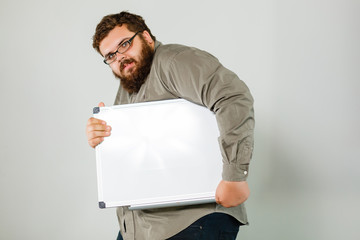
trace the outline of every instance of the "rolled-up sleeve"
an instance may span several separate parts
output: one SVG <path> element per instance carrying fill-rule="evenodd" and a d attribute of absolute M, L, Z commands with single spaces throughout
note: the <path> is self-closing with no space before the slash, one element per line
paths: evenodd
<path fill-rule="evenodd" d="M 253 135 L 254 129 L 254 118 L 253 99 L 248 88 L 242 80 L 240 80 L 236 74 L 222 66 L 216 58 L 208 53 L 194 48 L 184 48 L 179 50 L 168 59 L 161 67 L 158 72 L 160 78 L 169 90 L 180 97 L 205 106 L 216 114 L 220 135 L 218 139 L 223 159 L 223 167 L 222 178 L 226 181 L 245 181 L 248 175 L 249 169 L 249 163 L 252 156 L 254 141 Z"/>

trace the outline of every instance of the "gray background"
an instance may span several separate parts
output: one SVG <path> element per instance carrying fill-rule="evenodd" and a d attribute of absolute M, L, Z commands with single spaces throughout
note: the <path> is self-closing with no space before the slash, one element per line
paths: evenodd
<path fill-rule="evenodd" d="M 0 173 L 0 239 L 115 239 L 118 226 L 114 209 L 99 210 L 97 206 L 95 153 L 86 143 L 85 124 L 93 108 L 100 100 L 111 106 L 119 84 L 91 46 L 91 39 L 96 25 L 104 15 L 126 10 L 142 15 L 158 39 L 164 43 L 180 43 L 201 48 L 217 56 L 224 65 L 238 74 L 249 86 L 256 100 L 256 145 L 249 178 L 252 193 L 247 205 L 251 226 L 241 228 L 239 239 L 360 239 L 358 228 L 360 208 L 359 168 L 360 118 L 359 76 L 360 43 L 360 0 L 312 0 L 196 1 L 192 0 L 174 1 L 90 1 L 0 0 L 0 100 L 1 104 Z"/>

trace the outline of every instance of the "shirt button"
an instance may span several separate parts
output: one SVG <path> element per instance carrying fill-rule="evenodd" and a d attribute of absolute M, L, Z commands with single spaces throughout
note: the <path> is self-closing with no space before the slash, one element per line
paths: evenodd
<path fill-rule="evenodd" d="M 248 172 L 246 171 L 244 171 L 244 173 L 246 176 Z"/>

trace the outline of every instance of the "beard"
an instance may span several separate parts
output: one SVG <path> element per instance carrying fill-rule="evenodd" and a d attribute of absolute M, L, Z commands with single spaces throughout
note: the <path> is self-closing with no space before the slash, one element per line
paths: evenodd
<path fill-rule="evenodd" d="M 122 74 L 125 67 L 125 66 L 129 64 L 134 63 L 134 69 L 130 69 L 128 75 L 123 74 L 119 75 L 114 72 L 115 77 L 120 79 L 120 84 L 127 92 L 132 93 L 137 93 L 145 82 L 147 77 L 150 72 L 151 67 L 154 54 L 154 52 L 150 46 L 146 43 L 144 39 L 140 36 L 141 41 L 142 45 L 142 48 L 139 60 L 139 62 L 132 58 L 126 59 L 121 62 L 119 69 Z"/>

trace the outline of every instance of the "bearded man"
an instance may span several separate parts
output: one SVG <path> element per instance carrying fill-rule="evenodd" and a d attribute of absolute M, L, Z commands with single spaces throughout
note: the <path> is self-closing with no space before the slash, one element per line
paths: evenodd
<path fill-rule="evenodd" d="M 115 101 L 116 105 L 169 99 L 182 98 L 197 104 L 203 105 L 216 114 L 220 134 L 219 143 L 223 158 L 222 180 L 216 190 L 216 203 L 212 203 L 178 207 L 174 207 L 143 210 L 130 210 L 126 207 L 118 207 L 117 212 L 120 228 L 118 239 L 148 239 L 152 240 L 175 239 L 235 239 L 240 225 L 248 224 L 244 203 L 249 196 L 249 189 L 246 181 L 253 149 L 254 112 L 253 107 L 253 99 L 246 85 L 234 73 L 222 66 L 216 58 L 208 53 L 195 48 L 174 44 L 162 45 L 152 34 L 142 17 L 128 12 L 123 12 L 105 16 L 97 26 L 93 39 L 93 47 L 103 56 L 105 64 L 109 65 L 115 76 L 121 80 Z M 94 148 L 111 134 L 111 127 L 101 120 L 94 118 L 89 118 L 86 129 L 89 145 Z M 98 106 L 105 106 L 102 102 Z"/>

